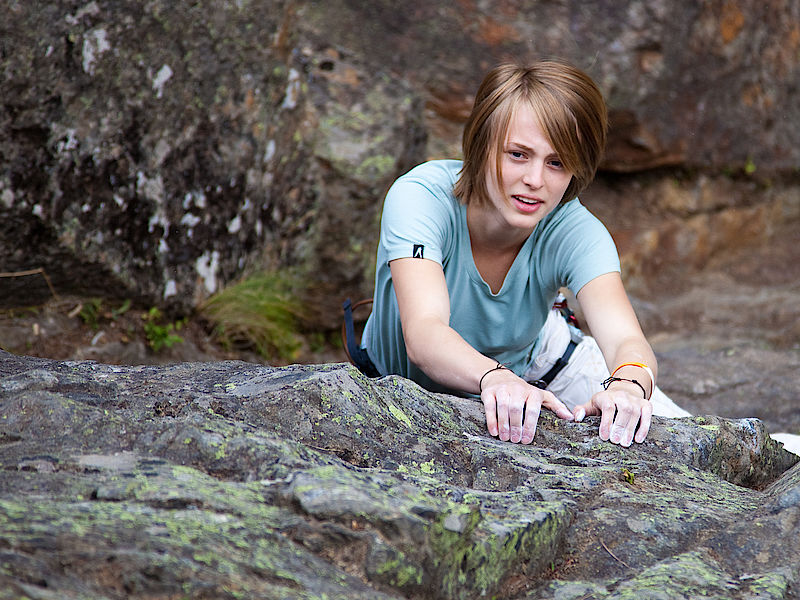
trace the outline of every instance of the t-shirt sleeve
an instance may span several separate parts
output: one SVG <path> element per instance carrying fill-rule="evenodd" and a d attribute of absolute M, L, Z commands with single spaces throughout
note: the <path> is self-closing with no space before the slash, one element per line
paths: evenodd
<path fill-rule="evenodd" d="M 384 205 L 381 224 L 381 236 L 382 256 L 387 263 L 393 259 L 412 257 L 430 259 L 442 265 L 447 250 L 453 217 L 452 202 L 448 197 L 441 197 L 448 192 L 417 178 L 406 177 L 398 180 L 388 191 Z"/>
<path fill-rule="evenodd" d="M 584 285 L 598 276 L 608 273 L 621 271 L 619 257 L 616 246 L 610 234 L 602 222 L 593 215 L 575 199 L 570 206 L 565 206 L 566 211 L 556 226 L 550 231 L 549 242 L 550 247 L 548 254 L 558 257 L 555 273 L 556 281 L 552 282 L 557 286 L 566 286 L 576 295 Z"/>

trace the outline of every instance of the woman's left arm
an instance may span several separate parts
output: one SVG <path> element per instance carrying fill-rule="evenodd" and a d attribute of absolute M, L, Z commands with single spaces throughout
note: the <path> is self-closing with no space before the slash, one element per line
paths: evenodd
<path fill-rule="evenodd" d="M 628 446 L 634 441 L 640 443 L 644 441 L 649 431 L 652 415 L 652 407 L 649 399 L 652 395 L 657 373 L 657 365 L 655 356 L 643 333 L 626 293 L 619 273 L 611 272 L 600 276 L 587 283 L 576 295 L 592 335 L 598 343 L 610 372 L 623 380 L 611 382 L 606 390 L 596 393 L 587 403 L 577 406 L 573 411 L 576 420 L 581 421 L 585 415 L 601 415 L 599 434 L 601 439 Z"/>

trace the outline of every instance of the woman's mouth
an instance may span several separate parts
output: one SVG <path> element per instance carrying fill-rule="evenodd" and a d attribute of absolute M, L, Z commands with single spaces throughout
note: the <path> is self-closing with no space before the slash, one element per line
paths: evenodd
<path fill-rule="evenodd" d="M 536 199 L 517 195 L 511 196 L 515 203 L 518 209 L 524 212 L 532 212 L 536 210 L 542 202 Z"/>

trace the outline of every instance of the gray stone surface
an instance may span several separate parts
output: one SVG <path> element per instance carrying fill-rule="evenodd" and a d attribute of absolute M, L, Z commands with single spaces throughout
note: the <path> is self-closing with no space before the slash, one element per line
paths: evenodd
<path fill-rule="evenodd" d="M 274 368 L 239 362 L 198 363 L 129 367 L 0 355 L 0 360 L 0 586 L 2 598 L 480 598 L 797 598 L 800 561 L 795 553 L 800 477 L 795 457 L 771 440 L 760 420 L 701 417 L 677 420 L 656 419 L 646 443 L 626 449 L 598 440 L 596 418 L 580 424 L 563 422 L 543 413 L 533 446 L 506 444 L 487 436 L 479 402 L 431 393 L 395 376 L 370 381 L 345 364 Z"/>
<path fill-rule="evenodd" d="M 0 81 L 4 93 L 0 111 L 2 169 L 0 173 L 0 272 L 45 268 L 57 292 L 130 299 L 186 311 L 251 268 L 296 267 L 298 277 L 315 278 L 314 293 L 324 297 L 361 281 L 374 258 L 363 248 L 376 238 L 379 198 L 387 184 L 416 161 L 423 140 L 420 104 L 405 81 L 373 74 L 362 59 L 312 54 L 300 38 L 293 3 L 276 0 L 257 2 L 172 2 L 4 3 Z M 42 278 L 4 279 L 0 299 L 4 305 L 31 305 L 50 295 Z"/>

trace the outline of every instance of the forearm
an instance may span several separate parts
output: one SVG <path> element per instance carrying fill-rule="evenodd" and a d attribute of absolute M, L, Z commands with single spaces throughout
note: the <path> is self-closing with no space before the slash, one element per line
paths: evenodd
<path fill-rule="evenodd" d="M 480 394 L 479 382 L 482 376 L 498 365 L 496 361 L 480 353 L 467 343 L 457 332 L 447 325 L 435 319 L 425 319 L 403 328 L 407 352 L 411 361 L 436 382 L 448 388 L 474 394 Z"/>

